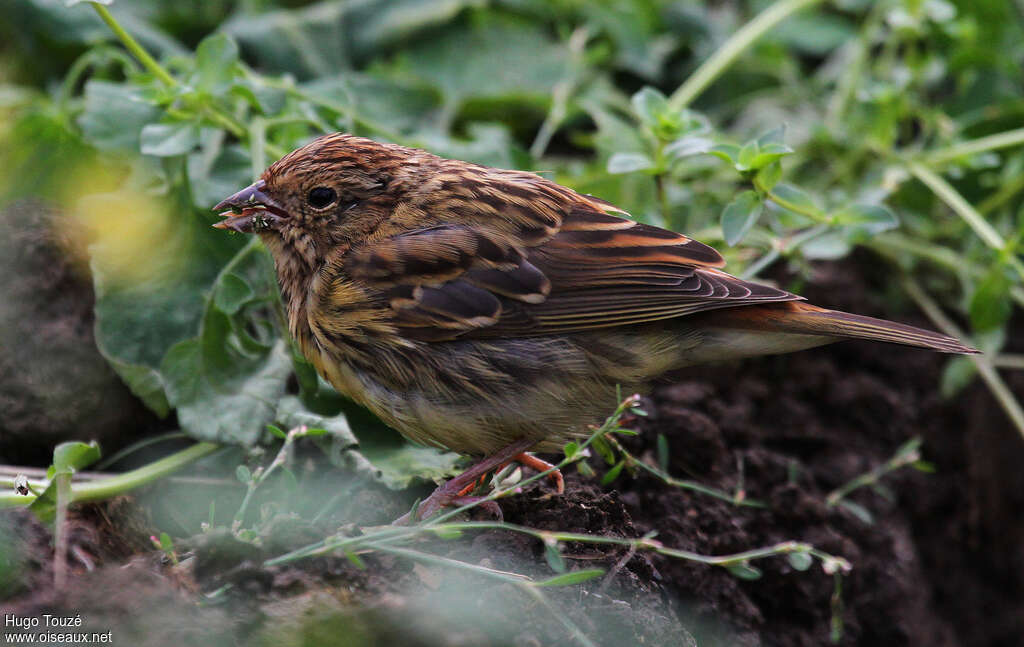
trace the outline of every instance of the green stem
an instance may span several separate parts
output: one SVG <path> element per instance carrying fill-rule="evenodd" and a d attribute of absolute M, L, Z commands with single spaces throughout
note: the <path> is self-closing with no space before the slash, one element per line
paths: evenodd
<path fill-rule="evenodd" d="M 103 5 L 93 2 L 93 7 L 103 21 L 137 60 L 148 70 L 162 82 L 169 87 L 176 87 L 180 83 L 172 76 L 124 29 Z M 248 129 L 240 120 L 225 112 L 215 105 L 207 105 L 202 109 L 208 118 L 240 139 L 248 139 Z M 279 158 L 288 152 L 272 144 L 266 143 L 266 151 Z"/>
<path fill-rule="evenodd" d="M 873 250 L 899 264 L 906 254 L 914 255 L 955 274 L 965 272 L 972 278 L 980 278 L 991 270 L 987 267 L 982 267 L 967 260 L 961 253 L 934 243 L 921 243 L 916 240 L 895 232 L 888 232 L 872 238 L 870 245 Z M 1024 287 L 1014 285 L 1010 289 L 1010 295 L 1020 306 L 1024 307 Z"/>
<path fill-rule="evenodd" d="M 106 499 L 143 486 L 175 472 L 189 464 L 219 449 L 219 445 L 201 441 L 190 447 L 131 471 L 107 479 L 85 483 L 72 488 L 71 502 L 85 502 Z"/>
<path fill-rule="evenodd" d="M 1024 437 L 1024 409 L 1002 379 L 986 354 L 969 355 L 968 357 L 975 365 L 981 377 L 1020 434 Z M 902 282 L 904 289 L 939 329 L 949 335 L 963 340 L 962 332 L 942 311 L 938 305 L 921 287 L 915 280 L 905 275 Z"/>
<path fill-rule="evenodd" d="M 519 583 L 517 586 L 544 606 L 563 626 L 578 643 L 584 647 L 597 647 L 597 645 L 585 635 L 581 629 L 564 613 L 552 604 L 548 599 L 537 587 Z"/>
<path fill-rule="evenodd" d="M 925 156 L 924 161 L 930 165 L 940 165 L 962 157 L 988 151 L 1024 144 L 1024 127 L 1003 132 L 956 144 L 944 149 L 930 152 Z"/>
<path fill-rule="evenodd" d="M 764 508 L 764 504 L 755 500 L 738 498 L 727 493 L 693 481 L 680 479 L 673 477 L 659 468 L 654 467 L 639 459 L 627 451 L 617 439 L 610 437 L 605 439 L 617 449 L 627 460 L 627 467 L 633 465 L 639 467 L 656 477 L 667 485 L 704 494 L 730 503 L 738 506 L 755 507 Z"/>
<path fill-rule="evenodd" d="M 1001 206 L 1007 201 L 1024 189 L 1024 174 L 1003 185 L 997 190 L 980 202 L 977 206 L 977 210 L 980 214 L 984 215 L 989 213 Z"/>
<path fill-rule="evenodd" d="M 753 185 L 770 200 L 780 206 L 788 210 L 798 214 L 803 215 L 818 223 L 827 224 L 831 224 L 830 219 L 817 210 L 805 207 L 801 205 L 785 199 L 779 196 L 761 182 L 755 176 L 752 181 Z"/>
<path fill-rule="evenodd" d="M 419 551 L 387 545 L 374 543 L 367 543 L 365 548 L 406 558 L 424 563 L 440 566 L 446 570 L 453 569 L 466 570 L 481 575 L 513 583 L 528 583 L 533 580 L 526 575 L 493 569 L 477 565 Z"/>
<path fill-rule="evenodd" d="M 1005 368 L 1019 370 L 1024 370 L 1024 354 L 1015 354 L 1006 353 L 995 356 L 992 361 L 993 365 L 1000 368 Z"/>
<path fill-rule="evenodd" d="M 944 202 L 965 221 L 988 246 L 995 250 L 1006 254 L 1008 263 L 1024 278 L 1024 263 L 1011 253 L 1005 240 L 984 218 L 976 209 L 972 206 L 944 179 L 931 169 L 919 162 L 913 161 L 907 161 L 907 168 L 915 177 L 927 186 Z"/>
<path fill-rule="evenodd" d="M 920 452 L 921 438 L 915 437 L 900 447 L 890 459 L 865 473 L 858 475 L 843 485 L 829 493 L 826 498 L 827 507 L 833 507 L 852 492 L 860 488 L 878 483 L 883 477 L 890 473 L 920 460 Z"/>
<path fill-rule="evenodd" d="M 944 202 L 965 221 L 988 246 L 997 250 L 1002 250 L 1005 245 L 1004 239 L 954 188 L 933 170 L 918 162 L 912 161 L 907 164 L 910 173 L 927 186 Z"/>
<path fill-rule="evenodd" d="M 177 86 L 177 81 L 140 45 L 117 21 L 110 13 L 106 7 L 93 1 L 93 7 L 103 21 L 140 63 L 166 85 L 172 87 Z"/>
<path fill-rule="evenodd" d="M 670 97 L 669 102 L 672 109 L 678 111 L 686 107 L 729 67 L 748 47 L 783 20 L 794 13 L 819 3 L 823 0 L 783 0 L 774 4 L 746 24 L 735 33 L 682 84 Z"/>
<path fill-rule="evenodd" d="M 212 443 L 200 442 L 188 448 L 137 469 L 108 478 L 77 484 L 72 483 L 68 503 L 77 503 L 107 499 L 147 484 L 166 476 L 211 453 L 220 447 Z M 36 497 L 0 493 L 0 508 L 32 504 Z"/>

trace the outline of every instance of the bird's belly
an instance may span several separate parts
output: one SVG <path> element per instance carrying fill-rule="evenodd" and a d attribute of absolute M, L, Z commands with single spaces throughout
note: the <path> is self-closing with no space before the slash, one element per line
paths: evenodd
<path fill-rule="evenodd" d="M 567 337 L 482 341 L 465 341 L 425 344 L 415 349 L 384 349 L 367 362 L 339 362 L 322 356 L 316 364 L 325 378 L 338 390 L 363 405 L 411 441 L 464 453 L 490 454 L 523 437 L 537 438 L 539 451 L 560 451 L 567 441 L 587 434 L 589 425 L 600 422 L 616 405 L 616 388 L 635 390 L 639 385 L 634 375 L 612 375 L 609 366 L 623 364 L 621 353 L 610 359 L 592 354 L 600 345 L 596 339 L 583 340 Z M 609 353 L 607 342 L 601 349 Z"/>

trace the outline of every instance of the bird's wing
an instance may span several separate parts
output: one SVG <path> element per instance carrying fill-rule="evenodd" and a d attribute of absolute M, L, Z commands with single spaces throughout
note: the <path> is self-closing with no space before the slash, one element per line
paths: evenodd
<path fill-rule="evenodd" d="M 724 263 L 716 250 L 686 236 L 607 213 L 611 205 L 581 195 L 562 215 L 558 228 L 542 241 L 517 239 L 505 231 L 479 225 L 445 224 L 401 234 L 366 245 L 350 254 L 344 266 L 351 277 L 385 293 L 394 312 L 394 323 L 410 338 L 438 341 L 464 337 L 499 337 L 554 334 L 667 319 L 723 307 L 800 299 L 795 295 L 767 286 L 746 282 L 716 269 Z"/>

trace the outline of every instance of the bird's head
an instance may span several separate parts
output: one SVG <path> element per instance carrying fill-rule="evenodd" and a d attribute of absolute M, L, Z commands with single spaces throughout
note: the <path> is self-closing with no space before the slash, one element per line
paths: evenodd
<path fill-rule="evenodd" d="M 388 212 L 395 193 L 388 190 L 396 174 L 404 165 L 412 150 L 340 133 L 323 136 L 283 157 L 267 169 L 258 181 L 222 201 L 214 207 L 225 218 L 213 226 L 235 232 L 260 234 L 273 251 L 301 241 L 305 246 L 323 247 L 345 243 L 366 235 Z"/>

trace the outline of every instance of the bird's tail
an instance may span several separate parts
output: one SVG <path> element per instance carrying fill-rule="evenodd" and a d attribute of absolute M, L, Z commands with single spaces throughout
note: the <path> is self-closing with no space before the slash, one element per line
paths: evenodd
<path fill-rule="evenodd" d="M 785 302 L 732 308 L 715 312 L 716 325 L 740 329 L 767 330 L 782 333 L 880 341 L 924 348 L 946 353 L 975 354 L 980 352 L 963 344 L 955 338 L 935 332 L 895 322 L 833 310 L 829 310 L 798 301 Z"/>

